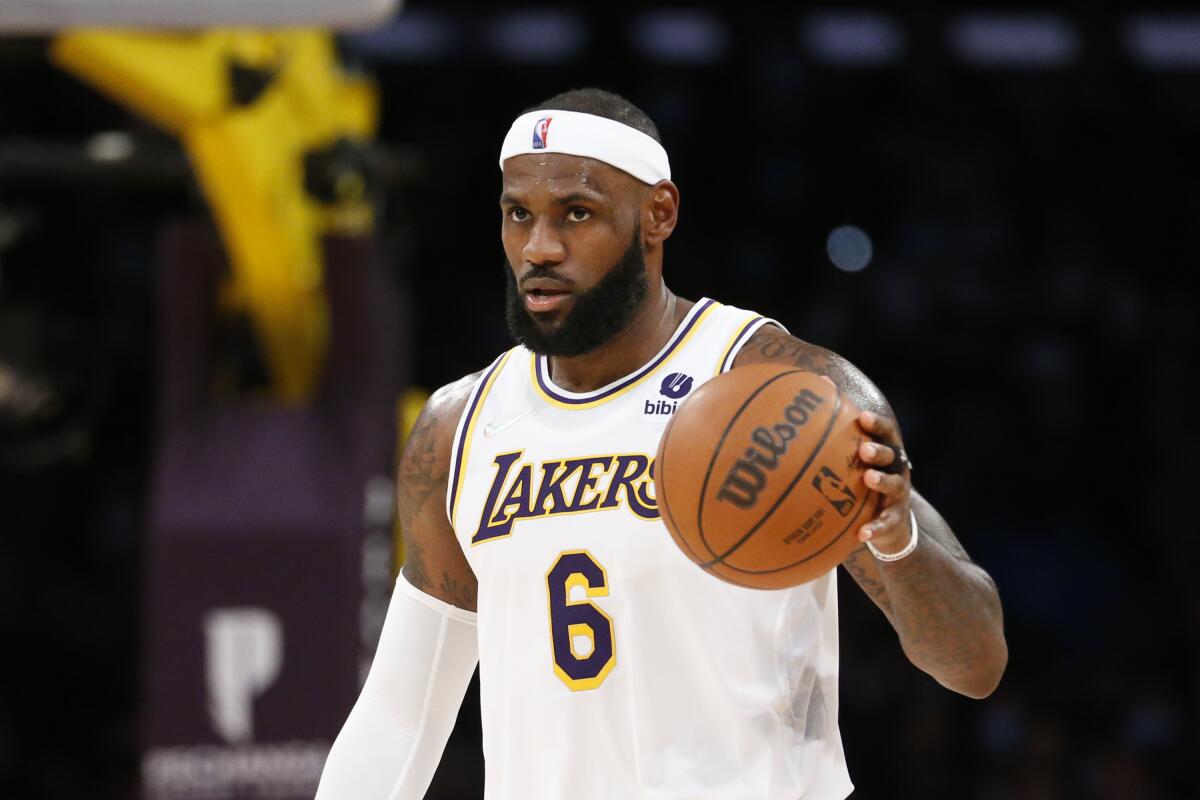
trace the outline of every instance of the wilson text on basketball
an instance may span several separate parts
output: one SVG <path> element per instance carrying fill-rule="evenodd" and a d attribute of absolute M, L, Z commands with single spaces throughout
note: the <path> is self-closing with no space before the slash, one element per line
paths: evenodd
<path fill-rule="evenodd" d="M 767 483 L 769 475 L 779 467 L 779 460 L 787 451 L 799 428 L 808 422 L 811 413 L 825 399 L 807 388 L 796 394 L 783 410 L 781 421 L 770 427 L 758 426 L 751 432 L 749 444 L 744 455 L 736 461 L 726 474 L 717 495 L 717 500 L 733 504 L 740 508 L 750 508 L 756 504 L 760 493 Z"/>

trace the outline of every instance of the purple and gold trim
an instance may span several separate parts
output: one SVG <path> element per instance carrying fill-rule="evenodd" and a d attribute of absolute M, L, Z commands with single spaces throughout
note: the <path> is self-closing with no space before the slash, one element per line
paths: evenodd
<path fill-rule="evenodd" d="M 509 350 L 496 359 L 477 384 L 465 411 L 453 446 L 451 462 L 451 479 L 447 496 L 447 514 L 452 527 L 454 527 L 462 475 L 466 465 L 472 438 L 479 411 L 482 407 L 498 375 L 514 350 Z"/>
<path fill-rule="evenodd" d="M 756 315 L 739 328 L 729 343 L 720 361 L 716 374 L 720 374 L 728 371 L 741 348 L 754 332 L 764 324 L 774 322 L 762 316 Z"/>
<path fill-rule="evenodd" d="M 662 366 L 672 354 L 684 344 L 719 304 L 706 298 L 697 303 L 689 312 L 666 345 L 652 360 L 635 372 L 604 387 L 587 393 L 571 393 L 557 388 L 550 379 L 547 359 L 543 356 L 532 355 L 531 362 L 532 381 L 537 394 L 550 403 L 561 408 L 572 409 L 583 409 L 595 407 L 625 393 L 639 385 Z"/>

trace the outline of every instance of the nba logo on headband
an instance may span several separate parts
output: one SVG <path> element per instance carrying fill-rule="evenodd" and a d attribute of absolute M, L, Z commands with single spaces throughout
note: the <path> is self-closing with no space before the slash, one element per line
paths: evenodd
<path fill-rule="evenodd" d="M 669 159 L 661 143 L 649 135 L 619 121 L 591 114 L 558 109 L 543 108 L 523 113 L 512 123 L 501 147 L 499 164 L 502 171 L 506 160 L 521 154 L 543 154 L 551 152 L 595 159 L 625 172 L 642 182 L 651 185 L 671 178 Z M 556 130 L 553 151 L 550 146 L 549 131 L 552 121 Z"/>
<path fill-rule="evenodd" d="M 532 145 L 533 149 L 545 149 L 548 145 L 548 129 L 553 117 L 544 117 L 537 120 L 534 126 Z"/>

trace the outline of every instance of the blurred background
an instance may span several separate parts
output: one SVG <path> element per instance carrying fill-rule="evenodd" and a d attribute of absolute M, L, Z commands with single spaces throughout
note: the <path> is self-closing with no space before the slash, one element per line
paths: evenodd
<path fill-rule="evenodd" d="M 350 707 L 370 658 L 397 565 L 391 476 L 398 444 L 424 393 L 483 366 L 510 343 L 502 321 L 497 150 L 513 116 L 565 88 L 594 85 L 624 93 L 657 120 L 683 197 L 681 224 L 667 246 L 666 277 L 675 292 L 755 309 L 856 362 L 889 396 L 903 424 L 916 484 L 1000 585 L 1011 663 L 997 694 L 981 703 L 953 696 L 907 663 L 885 620 L 842 574 L 842 730 L 857 798 L 1196 798 L 1199 612 L 1194 487 L 1185 469 L 1200 445 L 1195 419 L 1200 191 L 1200 14 L 1179 5 L 1028 4 L 1019 10 L 924 3 L 806 6 L 759 3 L 585 4 L 291 3 L 334 24 L 309 31 L 216 30 L 163 33 L 53 29 L 32 1 L 0 1 L 0 214 L 0 798 L 311 798 L 328 747 Z M 481 796 L 478 697 L 473 687 L 429 797 L 448 800 Z M 269 0 L 246 0 L 242 12 L 279 13 Z"/>

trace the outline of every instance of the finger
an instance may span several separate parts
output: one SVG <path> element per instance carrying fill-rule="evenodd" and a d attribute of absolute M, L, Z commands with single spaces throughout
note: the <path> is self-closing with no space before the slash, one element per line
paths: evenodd
<path fill-rule="evenodd" d="M 897 446 L 902 446 L 898 427 L 895 421 L 870 411 L 861 411 L 857 421 L 864 430 L 875 438 L 885 443 Z"/>
<path fill-rule="evenodd" d="M 893 457 L 891 463 L 887 465 L 877 467 L 883 472 L 895 475 L 900 475 L 904 474 L 906 470 L 911 471 L 913 467 L 911 462 L 903 449 L 890 445 L 879 445 L 891 451 Z"/>
<path fill-rule="evenodd" d="M 881 467 L 886 467 L 897 462 L 897 453 L 892 447 L 872 442 L 864 442 L 859 448 L 859 457 L 865 463 Z"/>
<path fill-rule="evenodd" d="M 874 520 L 862 526 L 859 530 L 857 538 L 861 541 L 875 540 L 890 533 L 898 533 L 903 520 L 898 506 L 890 506 L 882 511 Z"/>
<path fill-rule="evenodd" d="M 874 469 L 864 472 L 864 483 L 871 489 L 892 498 L 898 497 L 908 490 L 908 483 L 903 476 L 885 473 Z"/>

